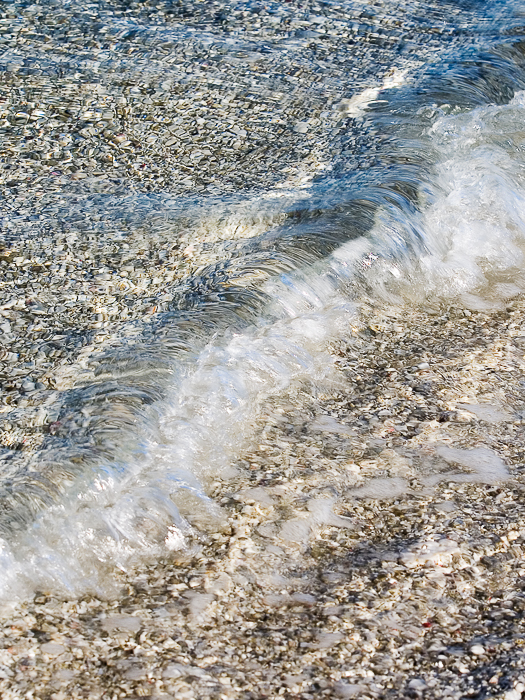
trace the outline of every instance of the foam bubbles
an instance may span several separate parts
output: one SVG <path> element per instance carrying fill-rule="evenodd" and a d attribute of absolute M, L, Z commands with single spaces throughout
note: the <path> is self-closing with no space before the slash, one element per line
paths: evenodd
<path fill-rule="evenodd" d="M 457 464 L 470 470 L 471 473 L 465 474 L 461 473 L 447 474 L 446 477 L 449 481 L 464 481 L 494 484 L 507 479 L 509 474 L 506 466 L 502 459 L 494 452 L 487 448 L 476 448 L 468 450 L 462 450 L 446 446 L 442 446 L 437 449 L 437 454 L 451 464 Z"/>

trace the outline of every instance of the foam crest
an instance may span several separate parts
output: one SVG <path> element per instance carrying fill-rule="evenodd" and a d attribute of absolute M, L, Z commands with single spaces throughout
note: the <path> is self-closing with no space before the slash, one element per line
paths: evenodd
<path fill-rule="evenodd" d="M 523 93 L 518 93 L 509 105 L 482 107 L 469 112 L 442 116 L 428 130 L 429 146 L 437 155 L 432 199 L 412 223 L 419 235 L 421 252 L 417 259 L 409 258 L 406 262 L 393 259 L 396 269 L 392 271 L 396 284 L 390 286 L 405 299 L 416 299 L 424 295 L 430 300 L 459 298 L 466 308 L 481 310 L 495 308 L 525 289 L 525 278 L 522 273 L 525 250 L 525 182 L 523 172 L 524 159 L 520 126 L 525 116 Z M 385 223 L 381 222 L 373 234 L 380 240 L 385 238 Z M 405 223 L 405 230 L 397 237 L 408 241 L 410 235 Z"/>

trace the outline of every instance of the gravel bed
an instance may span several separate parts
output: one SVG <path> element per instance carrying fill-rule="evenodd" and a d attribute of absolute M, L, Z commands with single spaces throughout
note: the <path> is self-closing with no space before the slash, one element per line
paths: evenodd
<path fill-rule="evenodd" d="M 520 299 L 493 314 L 456 310 L 370 313 L 348 341 L 333 349 L 342 383 L 312 397 L 305 386 L 270 404 L 260 422 L 258 446 L 244 456 L 237 480 L 215 486 L 214 498 L 223 505 L 223 520 L 196 535 L 187 551 L 128 576 L 122 575 L 122 594 L 117 600 L 86 598 L 67 602 L 44 593 L 8 612 L 2 632 L 0 693 L 6 698 L 245 698 L 285 697 L 292 698 L 491 698 L 518 700 L 525 688 L 523 611 L 525 607 L 523 554 L 525 540 L 523 446 L 524 390 L 523 332 L 525 301 Z M 488 468 L 483 472 L 464 455 L 484 456 Z"/>
<path fill-rule="evenodd" d="M 5 700 L 91 698 L 382 698 L 520 698 L 525 686 L 523 655 L 523 542 L 524 301 L 519 299 L 503 311 L 484 314 L 455 309 L 373 312 L 366 310 L 348 341 L 332 348 L 338 381 L 315 393 L 305 386 L 268 405 L 260 421 L 257 445 L 240 460 L 237 479 L 213 485 L 213 497 L 223 507 L 220 522 L 197 522 L 188 550 L 122 577 L 120 598 L 61 600 L 43 590 L 32 600 L 3 611 L 0 648 L 0 694 Z M 260 212 L 261 196 L 290 193 L 295 203 L 320 176 L 335 185 L 342 174 L 381 164 L 381 138 L 373 138 L 361 117 L 366 100 L 402 80 L 403 72 L 467 40 L 468 28 L 449 32 L 447 13 L 460 25 L 457 3 L 432 9 L 427 3 L 361 4 L 352 8 L 313 2 L 234 6 L 224 3 L 103 2 L 84 5 L 10 3 L 1 5 L 0 168 L 0 457 L 5 468 L 29 457 L 58 429 L 62 393 L 75 386 L 95 355 L 139 324 L 147 326 L 169 307 L 179 285 L 205 267 L 230 258 L 239 245 L 296 215 L 287 203 Z"/>
<path fill-rule="evenodd" d="M 418 3 L 331 5 L 313 2 L 232 6 L 226 3 L 103 2 L 73 7 L 56 2 L 41 4 L 16 2 L 0 7 L 0 42 L 2 46 L 0 102 L 0 446 L 25 452 L 38 446 L 55 421 L 57 409 L 36 417 L 30 407 L 60 403 L 58 392 L 72 387 L 85 359 L 102 343 L 126 333 L 127 323 L 148 323 L 168 308 L 181 284 L 210 265 L 227 261 L 249 241 L 276 225 L 297 220 L 311 184 L 323 177 L 328 192 L 340 186 L 342 175 L 391 163 L 391 151 L 363 117 L 363 107 L 383 89 L 395 86 L 417 66 L 476 40 L 477 29 L 468 10 Z M 461 31 L 451 30 L 464 18 Z"/>
<path fill-rule="evenodd" d="M 82 6 L 17 2 L 0 7 L 0 43 L 2 47 L 0 101 L 0 416 L 0 445 L 10 450 L 33 451 L 56 420 L 56 409 L 36 417 L 30 407 L 57 404 L 61 398 L 52 392 L 72 388 L 83 361 L 102 342 L 126 332 L 125 325 L 135 321 L 147 324 L 168 307 L 180 283 L 208 265 L 230 258 L 239 246 L 291 215 L 302 190 L 317 177 L 332 173 L 336 183 L 343 172 L 372 166 L 382 142 L 372 137 L 361 117 L 360 93 L 394 85 L 404 71 L 467 39 L 470 30 L 452 34 L 442 28 L 442 10 L 418 3 L 388 7 L 359 3 L 350 9 L 311 2 L 232 7 L 224 3 L 101 2 Z M 267 191 L 285 194 L 281 204 L 260 208 Z"/>

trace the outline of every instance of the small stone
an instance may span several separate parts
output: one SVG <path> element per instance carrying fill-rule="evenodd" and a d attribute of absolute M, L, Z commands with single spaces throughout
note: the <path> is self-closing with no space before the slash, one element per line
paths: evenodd
<path fill-rule="evenodd" d="M 169 664 L 162 672 L 162 679 L 174 679 L 181 678 L 184 674 L 183 670 L 180 664 Z"/>
<path fill-rule="evenodd" d="M 297 687 L 301 685 L 306 679 L 307 681 L 307 676 L 303 675 L 286 675 L 284 679 L 284 683 L 287 687 L 292 689 Z"/>
<path fill-rule="evenodd" d="M 27 378 L 21 383 L 21 388 L 24 393 L 28 393 L 34 391 L 35 389 L 35 384 L 31 379 Z"/>
<path fill-rule="evenodd" d="M 215 598 L 214 594 L 192 592 L 192 594 L 189 598 L 189 602 L 188 609 L 190 614 L 194 617 L 198 617 L 206 612 L 213 602 L 214 602 Z"/>
<path fill-rule="evenodd" d="M 48 642 L 43 644 L 40 648 L 41 651 L 46 654 L 52 656 L 58 656 L 66 651 L 66 647 L 59 643 L 52 642 Z"/>
<path fill-rule="evenodd" d="M 321 632 L 318 636 L 316 645 L 314 646 L 318 649 L 326 649 L 331 648 L 338 644 L 344 639 L 344 635 L 340 632 Z"/>
<path fill-rule="evenodd" d="M 59 680 L 68 681 L 75 677 L 76 674 L 74 670 L 68 669 L 59 669 L 56 675 Z"/>
<path fill-rule="evenodd" d="M 442 501 L 444 502 L 437 503 L 436 502 L 435 507 L 438 512 L 447 513 L 454 512 L 457 508 L 457 506 L 451 501 Z"/>
<path fill-rule="evenodd" d="M 516 688 L 506 691 L 504 695 L 503 696 L 503 700 L 521 700 L 522 696 L 522 690 L 517 687 Z"/>
<path fill-rule="evenodd" d="M 318 601 L 313 595 L 305 593 L 294 593 L 291 597 L 294 602 L 304 605 L 308 606 L 312 606 Z"/>
<path fill-rule="evenodd" d="M 143 678 L 147 675 L 147 670 L 139 666 L 135 666 L 127 670 L 124 675 L 126 679 L 131 680 L 139 680 Z"/>
<path fill-rule="evenodd" d="M 223 595 L 227 593 L 231 590 L 232 586 L 232 581 L 230 577 L 227 573 L 222 572 L 214 579 L 205 581 L 205 589 L 207 593 L 218 595 Z"/>
<path fill-rule="evenodd" d="M 142 624 L 140 618 L 135 616 L 117 615 L 112 615 L 102 620 L 101 627 L 110 633 L 116 629 L 124 630 L 122 631 L 136 632 L 140 629 Z"/>
<path fill-rule="evenodd" d="M 477 655 L 482 655 L 486 652 L 485 651 L 484 647 L 480 644 L 475 644 L 470 648 L 470 652 L 474 655 L 479 656 Z"/>
<path fill-rule="evenodd" d="M 299 122 L 295 125 L 294 130 L 296 133 L 305 134 L 307 133 L 309 128 L 309 124 L 306 122 Z"/>
<path fill-rule="evenodd" d="M 356 684 L 348 683 L 342 680 L 335 683 L 333 689 L 336 697 L 346 699 L 350 699 L 357 698 L 363 695 L 366 690 L 365 686 Z M 303 698 L 307 696 L 302 695 Z"/>

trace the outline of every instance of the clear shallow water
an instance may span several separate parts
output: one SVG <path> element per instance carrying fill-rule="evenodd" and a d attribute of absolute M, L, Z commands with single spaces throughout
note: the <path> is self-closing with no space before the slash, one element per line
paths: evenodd
<path fill-rule="evenodd" d="M 166 309 L 150 318 L 115 324 L 100 347 L 77 364 L 74 386 L 57 394 L 48 408 L 55 428 L 32 458 L 4 453 L 1 524 L 3 543 L 0 580 L 6 598 L 49 585 L 76 593 L 106 587 L 111 571 L 183 546 L 193 528 L 219 527 L 224 514 L 207 494 L 214 479 L 232 477 L 234 460 L 248 444 L 263 402 L 301 383 L 322 384 L 334 373 L 326 343 L 348 333 L 364 298 L 379 305 L 452 302 L 471 309 L 494 308 L 523 289 L 523 165 L 524 79 L 519 8 L 512 3 L 455 3 L 439 10 L 425 4 L 399 5 L 368 17 L 365 5 L 326 5 L 323 16 L 275 5 L 263 12 L 262 27 L 276 27 L 272 18 L 288 13 L 296 24 L 266 45 L 257 38 L 257 21 L 252 22 L 249 37 L 241 29 L 255 12 L 251 6 L 237 6 L 236 29 L 210 19 L 211 3 L 188 9 L 175 27 L 137 4 L 116 20 L 107 6 L 88 6 L 75 30 L 87 47 L 102 20 L 110 22 L 96 58 L 66 50 L 67 61 L 36 53 L 37 68 L 24 56 L 23 44 L 9 49 L 20 63 L 12 82 L 37 69 L 51 83 L 61 79 L 59 70 L 82 72 L 79 85 L 96 78 L 110 96 L 123 93 L 113 72 L 142 85 L 168 80 L 196 101 L 204 52 L 216 51 L 213 65 L 207 85 L 248 81 L 247 65 L 261 63 L 253 84 L 261 94 L 282 95 L 261 117 L 261 125 L 286 122 L 290 148 L 308 151 L 278 176 L 268 151 L 286 163 L 275 133 L 257 159 L 263 169 L 226 153 L 226 171 L 210 184 L 200 182 L 214 164 L 199 158 L 186 185 L 174 170 L 155 187 L 155 178 L 141 180 L 130 165 L 101 180 L 94 167 L 80 180 L 57 163 L 44 173 L 57 191 L 44 194 L 37 205 L 28 186 L 26 215 L 11 218 L 7 240 L 41 240 L 61 219 L 81 238 L 86 219 L 93 242 L 124 241 L 139 227 L 149 236 L 162 235 L 210 246 L 194 267 L 162 291 Z M 309 82 L 281 90 L 295 76 L 280 72 L 294 61 L 320 76 L 311 95 Z M 172 68 L 162 48 L 170 32 L 170 55 L 178 55 L 187 45 L 197 46 L 198 60 Z M 348 29 L 349 37 L 335 64 L 320 56 L 321 46 Z M 313 124 L 292 109 L 306 98 L 329 103 Z M 392 36 L 385 49 L 372 34 L 377 25 Z M 148 150 L 140 157 L 150 168 L 159 154 Z M 334 21 L 339 22 L 327 34 L 312 28 Z M 59 5 L 68 23 L 77 8 Z M 399 37 L 388 29 L 401 21 Z M 248 188 L 237 178 L 246 170 Z M 167 105 L 163 116 L 179 113 Z"/>

